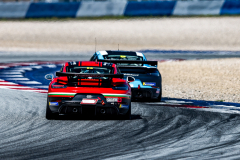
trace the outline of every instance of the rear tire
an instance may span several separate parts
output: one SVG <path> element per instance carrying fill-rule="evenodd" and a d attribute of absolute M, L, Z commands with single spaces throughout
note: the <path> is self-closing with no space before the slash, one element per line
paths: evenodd
<path fill-rule="evenodd" d="M 123 116 L 122 115 L 122 119 L 127 120 L 131 120 L 131 103 L 130 103 L 128 112 Z"/>
<path fill-rule="evenodd" d="M 161 102 L 162 96 L 162 90 L 161 88 L 160 94 L 157 100 L 159 102 Z"/>
<path fill-rule="evenodd" d="M 58 118 L 57 117 L 57 115 L 53 113 L 52 112 L 49 107 L 49 103 L 47 101 L 46 110 L 46 119 L 50 120 Z"/>
<path fill-rule="evenodd" d="M 161 89 L 159 96 L 158 95 L 157 99 L 153 99 L 153 102 L 161 102 L 162 96 L 162 91 Z"/>

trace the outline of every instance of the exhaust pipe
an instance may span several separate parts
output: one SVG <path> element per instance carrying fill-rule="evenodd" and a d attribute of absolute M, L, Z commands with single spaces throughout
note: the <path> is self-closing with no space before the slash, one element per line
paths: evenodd
<path fill-rule="evenodd" d="M 100 110 L 101 114 L 105 114 L 105 110 L 103 109 Z"/>
<path fill-rule="evenodd" d="M 76 113 L 78 110 L 77 108 L 73 108 L 73 110 L 72 111 Z"/>

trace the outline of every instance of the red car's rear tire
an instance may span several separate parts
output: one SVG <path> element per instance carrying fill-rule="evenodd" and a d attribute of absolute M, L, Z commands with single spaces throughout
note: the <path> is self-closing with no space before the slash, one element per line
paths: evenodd
<path fill-rule="evenodd" d="M 47 101 L 46 110 L 46 119 L 50 120 L 58 118 L 57 117 L 57 115 L 53 113 L 52 112 L 49 107 L 49 103 Z"/>
<path fill-rule="evenodd" d="M 130 103 L 128 112 L 124 115 L 120 117 L 123 119 L 126 120 L 131 120 L 131 103 Z"/>

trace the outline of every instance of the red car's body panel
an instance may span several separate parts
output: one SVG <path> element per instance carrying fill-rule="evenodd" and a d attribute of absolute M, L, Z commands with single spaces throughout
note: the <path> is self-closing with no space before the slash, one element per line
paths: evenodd
<path fill-rule="evenodd" d="M 115 110 L 117 114 L 125 114 L 129 109 L 131 105 L 131 88 L 127 81 L 121 78 L 114 78 L 120 75 L 123 77 L 123 75 L 119 73 L 116 65 L 111 63 L 97 62 L 81 61 L 79 62 L 68 62 L 64 64 L 59 75 L 65 75 L 54 78 L 49 85 L 48 95 L 49 109 L 53 112 L 62 112 L 62 108 L 72 106 L 80 108 L 87 108 L 89 104 L 89 106 L 95 106 L 95 115 L 98 108 L 111 108 Z M 104 73 L 102 77 L 99 76 L 102 74 L 92 73 L 84 73 L 70 72 L 68 67 L 74 67 L 78 69 L 82 67 L 82 68 L 87 69 L 94 71 L 94 67 L 99 69 L 109 69 L 112 73 L 108 74 Z M 90 101 L 93 100 L 94 104 L 83 103 L 83 101 Z M 74 79 L 74 82 L 70 81 Z M 110 102 L 110 100 L 113 101 L 115 102 Z M 96 104 L 94 103 L 96 99 Z"/>

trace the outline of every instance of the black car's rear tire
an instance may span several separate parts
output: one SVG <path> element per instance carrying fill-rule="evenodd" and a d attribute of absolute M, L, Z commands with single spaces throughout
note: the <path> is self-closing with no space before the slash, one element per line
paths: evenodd
<path fill-rule="evenodd" d="M 49 103 L 47 101 L 46 110 L 46 119 L 50 120 L 58 118 L 57 117 L 57 115 L 53 113 L 52 112 L 49 107 Z"/>
<path fill-rule="evenodd" d="M 161 102 L 162 96 L 162 88 L 160 92 L 160 93 L 157 99 L 157 102 Z"/>
<path fill-rule="evenodd" d="M 159 96 L 158 95 L 157 99 L 151 99 L 152 102 L 161 102 L 162 96 L 162 91 L 161 89 Z"/>

